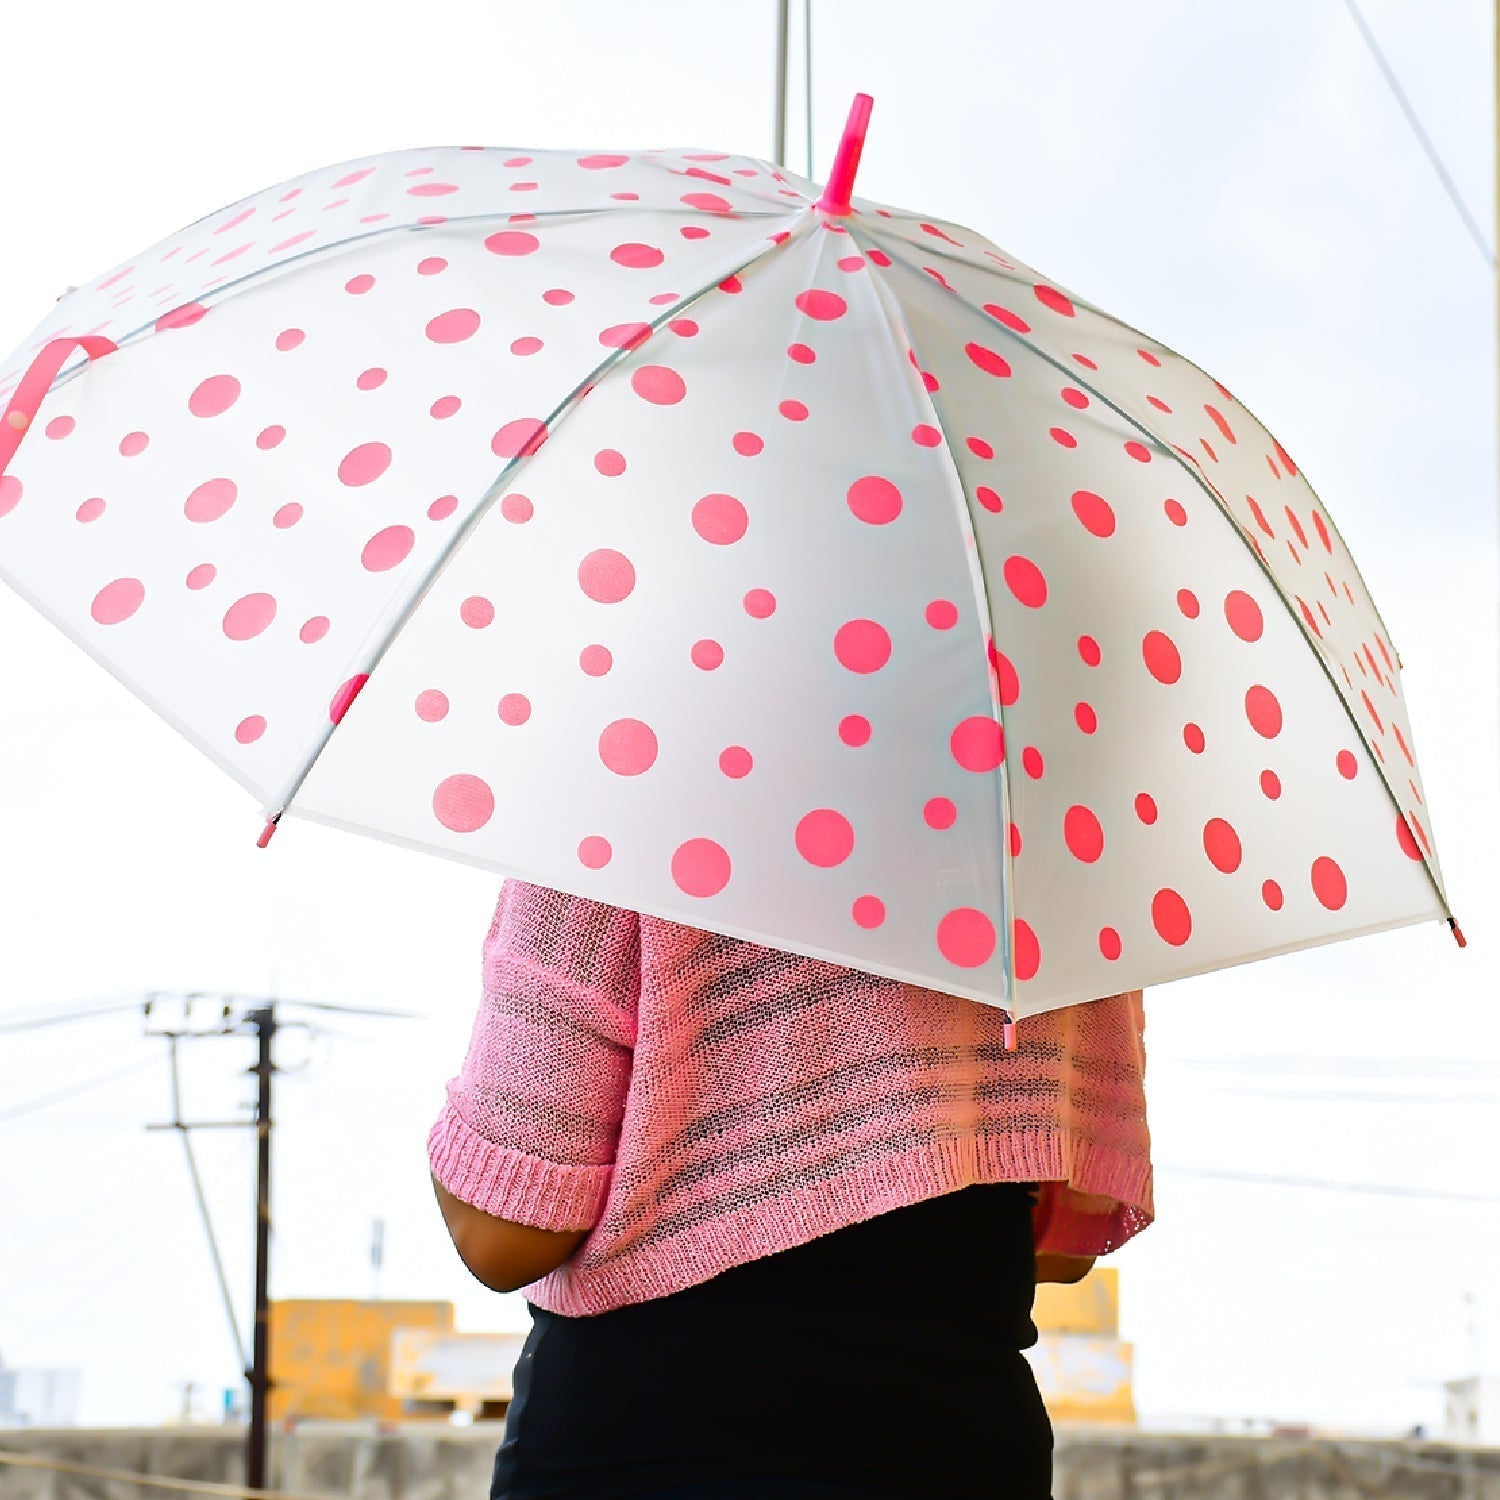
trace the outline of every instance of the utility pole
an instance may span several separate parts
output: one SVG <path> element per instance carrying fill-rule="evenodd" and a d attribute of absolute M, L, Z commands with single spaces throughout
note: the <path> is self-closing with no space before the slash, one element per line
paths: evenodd
<path fill-rule="evenodd" d="M 246 1460 L 246 1486 L 255 1489 L 266 1489 L 267 1431 L 267 1407 L 269 1392 L 269 1305 L 270 1195 L 273 1061 L 272 1044 L 277 1025 L 274 1003 L 251 1012 L 246 1019 L 255 1029 L 258 1045 L 256 1068 L 257 1092 L 255 1123 L 257 1138 L 256 1239 L 254 1286 L 254 1318 L 251 1368 L 247 1371 L 250 1387 L 250 1408 Z"/>
<path fill-rule="evenodd" d="M 789 32 L 789 0 L 777 0 L 777 35 L 774 142 L 773 161 L 779 166 L 785 166 L 786 150 L 788 54 Z"/>

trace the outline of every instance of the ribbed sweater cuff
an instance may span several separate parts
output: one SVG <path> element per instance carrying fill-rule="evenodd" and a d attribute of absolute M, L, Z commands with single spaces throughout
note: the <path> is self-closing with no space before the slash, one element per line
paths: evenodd
<path fill-rule="evenodd" d="M 592 1229 L 600 1219 L 612 1178 L 613 1166 L 567 1165 L 550 1162 L 489 1142 L 467 1125 L 450 1103 L 428 1136 L 428 1157 L 433 1176 L 453 1196 L 490 1215 L 540 1229 L 556 1231 Z"/>

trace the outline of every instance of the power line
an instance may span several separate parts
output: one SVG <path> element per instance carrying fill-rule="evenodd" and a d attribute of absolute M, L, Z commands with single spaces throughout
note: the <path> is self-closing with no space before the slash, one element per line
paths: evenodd
<path fill-rule="evenodd" d="M 52 1106 L 151 1066 L 155 1061 L 155 1057 L 146 1057 L 47 1094 L 35 1096 L 19 1105 L 0 1111 L 0 1122 L 12 1120 Z"/>
<path fill-rule="evenodd" d="M 1394 70 L 1386 58 L 1355 0 L 1343 0 L 1371 55 L 1377 64 L 1455 209 L 1461 217 L 1473 240 L 1491 270 L 1495 270 L 1497 265 L 1495 253 L 1486 240 L 1404 90 Z"/>
<path fill-rule="evenodd" d="M 1384 1184 L 1367 1184 L 1212 1168 L 1198 1168 L 1161 1165 L 1155 1170 L 1173 1175 L 1327 1191 L 1379 1195 L 1426 1200 L 1500 1204 L 1500 1194 L 1476 1194 Z"/>
<path fill-rule="evenodd" d="M 0 1034 L 10 1034 L 103 1017 L 127 1011 L 137 1011 L 140 1007 L 140 1000 L 129 1000 L 68 1009 L 50 1008 L 41 1010 L 22 1019 L 0 1021 Z"/>

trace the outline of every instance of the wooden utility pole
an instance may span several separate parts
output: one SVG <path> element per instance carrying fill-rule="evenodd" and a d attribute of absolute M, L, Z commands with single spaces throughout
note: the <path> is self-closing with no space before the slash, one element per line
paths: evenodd
<path fill-rule="evenodd" d="M 272 1043 L 276 1028 L 275 1008 L 273 1003 L 251 1012 L 247 1018 L 257 1034 L 257 1097 L 255 1121 L 257 1140 L 256 1237 L 254 1289 L 254 1317 L 251 1366 L 247 1373 L 250 1386 L 250 1412 L 246 1459 L 246 1485 L 253 1489 L 266 1489 L 267 1459 L 267 1408 L 270 1385 L 269 1372 L 269 1306 L 270 1196 L 273 1062 Z"/>

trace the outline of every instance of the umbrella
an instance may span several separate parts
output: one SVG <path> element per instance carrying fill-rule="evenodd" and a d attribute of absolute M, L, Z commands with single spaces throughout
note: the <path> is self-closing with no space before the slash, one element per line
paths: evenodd
<path fill-rule="evenodd" d="M 956 223 L 850 196 L 871 105 L 859 95 L 826 189 L 763 161 L 712 151 L 531 151 L 466 147 L 396 151 L 309 173 L 219 210 L 66 295 L 0 371 L 0 575 L 261 801 L 269 833 L 285 811 L 650 913 L 1029 1012 L 1448 913 L 1392 642 L 1329 515 L 1290 456 L 1231 393 L 1192 364 Z"/>

